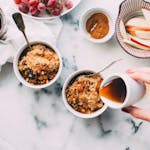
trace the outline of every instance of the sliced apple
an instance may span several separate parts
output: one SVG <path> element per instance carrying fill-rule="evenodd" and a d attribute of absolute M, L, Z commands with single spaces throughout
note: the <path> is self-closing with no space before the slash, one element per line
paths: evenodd
<path fill-rule="evenodd" d="M 146 20 L 145 20 L 144 16 L 142 17 L 135 17 L 129 20 L 125 25 L 125 26 L 129 27 L 133 27 L 146 28 L 150 28 L 150 27 Z"/>
<path fill-rule="evenodd" d="M 123 22 L 121 19 L 120 24 L 120 30 L 121 34 L 124 39 L 128 39 L 127 33 Z"/>
<path fill-rule="evenodd" d="M 135 17 L 131 19 L 125 24 L 125 28 L 128 33 L 126 33 L 126 36 L 128 37 L 123 36 L 124 38 L 124 42 L 131 45 L 132 46 L 133 46 L 137 48 L 146 50 L 150 50 L 150 11 L 145 9 L 142 9 L 143 15 L 145 16 Z M 128 34 L 129 33 L 131 34 Z"/>
<path fill-rule="evenodd" d="M 129 44 L 134 47 L 141 49 L 148 50 L 150 50 L 150 40 L 144 40 L 134 37 L 129 34 L 128 33 L 129 40 L 125 40 L 125 38 L 123 41 L 128 44 Z"/>
<path fill-rule="evenodd" d="M 131 41 L 136 43 L 144 47 L 150 48 L 150 46 L 146 45 L 141 42 L 136 40 L 133 38 L 131 38 Z"/>
<path fill-rule="evenodd" d="M 142 9 L 143 14 L 146 20 L 150 27 L 150 11 L 146 9 Z"/>
<path fill-rule="evenodd" d="M 131 34 L 132 36 L 136 36 L 135 29 L 137 28 L 133 27 L 126 27 L 127 32 Z"/>
<path fill-rule="evenodd" d="M 126 25 L 126 29 L 129 30 L 133 30 L 131 31 L 135 30 L 146 31 L 150 31 L 150 27 L 138 27 Z"/>
<path fill-rule="evenodd" d="M 139 49 L 144 50 L 150 50 L 150 48 L 146 47 L 143 46 L 132 41 L 131 40 L 123 39 L 123 42 L 132 46 Z"/>
<path fill-rule="evenodd" d="M 142 31 L 136 30 L 135 33 L 135 35 L 139 38 L 147 40 L 150 40 L 150 31 Z"/>
<path fill-rule="evenodd" d="M 127 28 L 127 31 L 133 36 L 135 36 L 142 39 L 149 40 L 150 40 L 150 31 L 139 30 L 135 27 L 130 27 L 132 28 Z"/>
<path fill-rule="evenodd" d="M 130 35 L 128 36 L 130 36 L 130 40 L 142 46 L 150 48 L 150 40 L 143 40 L 136 37 L 134 37 Z"/>

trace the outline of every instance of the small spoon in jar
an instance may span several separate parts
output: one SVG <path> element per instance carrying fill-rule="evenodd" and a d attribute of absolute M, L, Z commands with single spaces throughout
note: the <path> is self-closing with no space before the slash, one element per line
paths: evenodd
<path fill-rule="evenodd" d="M 100 73 L 104 71 L 110 67 L 117 62 L 123 60 L 122 58 L 115 60 L 110 63 L 104 67 L 104 68 L 99 71 L 98 72 L 86 75 L 82 75 L 85 77 L 91 77 L 96 76 L 100 76 Z"/>
<path fill-rule="evenodd" d="M 15 13 L 12 15 L 12 17 L 16 24 L 18 28 L 23 34 L 27 43 L 28 46 L 31 50 L 31 46 L 25 32 L 25 26 L 21 13 L 17 13 L 19 12 Z"/>

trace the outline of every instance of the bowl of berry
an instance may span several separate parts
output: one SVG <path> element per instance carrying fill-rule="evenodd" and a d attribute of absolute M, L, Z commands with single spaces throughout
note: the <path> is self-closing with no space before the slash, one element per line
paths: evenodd
<path fill-rule="evenodd" d="M 35 19 L 54 19 L 55 17 L 62 16 L 66 14 L 76 7 L 81 1 L 82 0 L 12 0 L 12 6 L 13 6 L 15 10 L 19 11 L 24 15 L 31 17 Z"/>

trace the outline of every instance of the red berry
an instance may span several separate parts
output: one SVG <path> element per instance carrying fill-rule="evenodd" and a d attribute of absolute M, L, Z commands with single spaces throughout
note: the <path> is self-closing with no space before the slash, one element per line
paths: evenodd
<path fill-rule="evenodd" d="M 61 14 L 61 10 L 56 8 L 56 9 L 51 10 L 51 14 L 55 16 L 59 16 Z"/>
<path fill-rule="evenodd" d="M 57 3 L 55 7 L 56 8 L 60 10 L 60 13 L 63 9 L 63 5 L 59 3 Z"/>
<path fill-rule="evenodd" d="M 29 8 L 27 4 L 23 3 L 20 3 L 19 6 L 19 10 L 24 13 L 28 13 L 29 12 Z"/>
<path fill-rule="evenodd" d="M 67 9 L 71 9 L 73 6 L 73 5 L 72 1 L 68 0 L 65 1 L 65 6 Z"/>
<path fill-rule="evenodd" d="M 34 16 L 38 16 L 40 12 L 36 7 L 31 7 L 30 10 L 31 15 Z"/>
<path fill-rule="evenodd" d="M 42 2 L 43 2 L 46 6 L 49 0 L 43 0 Z"/>
<path fill-rule="evenodd" d="M 51 11 L 51 15 L 58 16 L 60 15 L 63 9 L 63 5 L 58 2 L 57 3 L 55 6 L 56 7 L 53 7 Z"/>
<path fill-rule="evenodd" d="M 34 6 L 30 6 L 29 9 L 29 11 L 30 13 L 36 10 L 38 8 Z"/>
<path fill-rule="evenodd" d="M 41 3 L 39 3 L 37 7 L 38 10 L 41 11 L 45 10 L 46 8 L 45 4 Z"/>
<path fill-rule="evenodd" d="M 49 0 L 47 4 L 48 7 L 53 7 L 57 4 L 56 0 Z"/>
<path fill-rule="evenodd" d="M 37 6 L 39 3 L 39 1 L 37 0 L 29 0 L 29 5 L 32 6 Z"/>
<path fill-rule="evenodd" d="M 21 2 L 21 0 L 15 0 L 13 1 L 17 4 L 20 4 Z"/>
<path fill-rule="evenodd" d="M 29 0 L 21 0 L 21 2 L 25 3 L 25 4 L 29 5 Z"/>

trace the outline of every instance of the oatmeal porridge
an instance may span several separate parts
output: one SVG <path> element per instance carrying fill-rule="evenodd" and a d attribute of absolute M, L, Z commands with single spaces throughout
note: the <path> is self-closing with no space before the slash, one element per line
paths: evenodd
<path fill-rule="evenodd" d="M 102 79 L 98 76 L 88 77 L 82 76 L 78 78 L 65 90 L 68 103 L 77 111 L 82 113 L 89 114 L 94 112 L 102 108 L 104 104 L 101 100 L 99 96 L 99 88 L 102 81 Z"/>
<path fill-rule="evenodd" d="M 41 44 L 36 44 L 31 47 L 31 49 L 29 49 L 25 50 L 25 53 L 23 53 L 18 63 L 18 67 L 21 74 L 27 82 L 28 82 L 35 85 L 40 85 L 45 84 L 52 80 L 56 75 L 58 72 L 60 64 L 60 61 L 58 56 L 52 48 L 51 50 L 51 48 Z"/>

